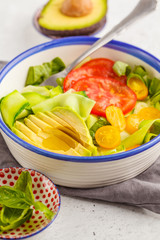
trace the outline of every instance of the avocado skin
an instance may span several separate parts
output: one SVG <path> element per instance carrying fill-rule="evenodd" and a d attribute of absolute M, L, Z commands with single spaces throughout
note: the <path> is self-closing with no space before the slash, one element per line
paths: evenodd
<path fill-rule="evenodd" d="M 92 25 L 92 26 L 80 29 L 70 30 L 66 30 L 60 31 L 62 30 L 57 31 L 59 30 L 50 30 L 43 27 L 39 25 L 38 27 L 40 32 L 45 35 L 51 37 L 69 37 L 69 36 L 90 35 L 95 33 L 101 30 L 106 23 L 106 16 L 102 18 L 102 20 L 97 23 Z"/>

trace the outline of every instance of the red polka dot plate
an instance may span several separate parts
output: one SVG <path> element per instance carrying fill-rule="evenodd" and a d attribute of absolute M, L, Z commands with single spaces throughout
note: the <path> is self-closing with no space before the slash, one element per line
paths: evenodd
<path fill-rule="evenodd" d="M 41 173 L 31 169 L 28 169 L 16 167 L 9 167 L 11 168 L 6 168 L 0 169 L 0 186 L 14 186 L 14 185 L 22 171 L 28 171 L 30 174 L 32 178 L 32 182 L 33 192 L 35 199 L 35 201 L 42 201 L 49 209 L 55 213 L 55 214 L 52 220 L 48 220 L 44 215 L 44 214 L 39 211 L 33 211 L 33 214 L 31 218 L 19 227 L 16 229 L 10 230 L 6 232 L 0 233 L 0 239 L 22 239 L 29 238 L 41 232 L 47 228 L 55 219 L 60 209 L 60 204 L 61 204 L 59 191 L 58 190 L 54 183 L 47 177 Z"/>

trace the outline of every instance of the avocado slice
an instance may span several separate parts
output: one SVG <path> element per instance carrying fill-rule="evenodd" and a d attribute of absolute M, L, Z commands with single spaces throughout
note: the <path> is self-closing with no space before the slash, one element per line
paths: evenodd
<path fill-rule="evenodd" d="M 31 144 L 35 145 L 33 140 L 32 142 L 30 139 L 31 138 L 29 138 L 24 134 L 23 133 L 23 132 L 19 130 L 15 127 L 12 128 L 13 133 L 14 133 L 23 140 Z M 36 146 L 38 146 L 37 143 Z"/>
<path fill-rule="evenodd" d="M 46 142 L 46 146 L 48 146 L 48 140 L 52 139 L 53 137 L 53 136 L 59 139 L 58 140 L 58 141 L 62 139 L 63 139 L 63 142 L 67 143 L 68 146 L 73 149 L 77 152 L 82 156 L 91 156 L 91 152 L 78 142 L 74 139 L 68 135 L 61 131 L 55 128 L 52 132 L 53 134 L 52 136 L 44 140 L 43 143 L 43 145 L 45 141 Z"/>
<path fill-rule="evenodd" d="M 55 149 L 55 142 L 61 142 L 60 147 L 61 149 L 62 145 L 64 148 L 66 145 L 72 148 L 81 155 L 84 156 L 91 156 L 91 152 L 82 145 L 77 141 L 69 135 L 64 132 L 57 128 L 57 124 L 53 124 L 56 123 L 54 120 L 43 113 L 37 113 L 35 117 L 35 115 L 31 115 L 23 121 L 27 124 L 27 126 L 30 128 L 39 136 L 43 138 L 44 138 L 42 145 L 43 145 L 47 148 L 49 146 L 51 147 L 49 148 Z M 62 127 L 62 130 L 63 130 L 64 127 Z M 58 138 L 57 140 L 54 138 Z"/>
<path fill-rule="evenodd" d="M 32 141 L 38 144 L 39 145 L 41 145 L 42 141 L 42 138 L 39 137 L 31 130 L 22 122 L 17 120 L 14 125 L 14 128 L 18 129 L 18 130 L 24 134 L 25 134 L 26 138 L 27 137 Z"/>
<path fill-rule="evenodd" d="M 79 140 L 83 146 L 90 150 L 92 153 L 92 154 L 96 155 L 96 151 L 97 149 L 93 144 L 92 137 L 91 137 L 88 129 L 86 125 L 84 120 L 74 111 L 71 108 L 67 107 L 57 107 L 53 109 L 52 112 L 54 114 L 70 125 L 75 130 L 73 131 L 79 135 Z"/>
<path fill-rule="evenodd" d="M 105 17 L 107 9 L 107 1 L 105 0 L 92 0 L 93 6 L 93 7 L 92 11 L 88 14 L 84 16 L 78 17 L 74 17 L 68 16 L 62 13 L 60 9 L 64 1 L 65 0 L 49 0 L 49 2 L 45 5 L 40 14 L 38 18 L 38 23 L 42 31 L 43 30 L 45 29 L 49 31 L 47 32 L 46 30 L 46 34 L 52 33 L 56 36 L 79 35 L 86 35 L 91 33 L 95 31 L 102 26 L 105 22 Z M 84 33 L 79 31 L 84 30 Z M 101 20 L 102 21 L 103 19 L 103 24 L 102 24 Z"/>
<path fill-rule="evenodd" d="M 53 139 L 53 137 L 51 138 L 48 137 L 48 139 L 42 139 L 42 143 L 38 143 L 32 139 L 32 140 L 28 137 L 26 136 L 29 136 L 30 132 L 27 128 L 24 128 L 20 130 L 16 127 L 13 127 L 12 129 L 15 134 L 22 139 L 27 142 L 37 147 L 42 148 L 45 150 L 61 154 L 69 155 L 80 156 L 80 154 L 75 150 L 65 145 L 65 149 L 63 150 L 58 148 L 62 148 L 62 146 L 60 142 L 59 145 L 53 144 L 53 140 L 54 140 L 54 144 L 55 143 L 57 143 L 57 139 L 56 137 Z M 64 145 L 64 142 L 63 143 Z M 60 144 L 60 147 L 59 146 Z"/>
<path fill-rule="evenodd" d="M 53 127 L 58 129 L 69 135 L 73 138 L 77 140 L 79 139 L 77 134 L 75 133 L 73 128 L 70 128 L 70 126 L 66 124 L 65 123 L 62 119 L 59 118 L 55 115 L 48 111 L 44 113 L 40 112 L 36 113 L 36 116 L 40 119 L 47 123 Z"/>
<path fill-rule="evenodd" d="M 18 121 L 15 122 L 13 130 L 14 130 L 14 133 L 24 140 L 38 147 L 51 151 L 63 154 L 78 156 L 91 156 L 91 152 L 80 143 L 70 136 L 56 127 L 58 123 L 54 124 L 52 123 L 56 123 L 53 119 L 47 116 L 46 114 L 42 113 L 38 113 L 37 116 L 33 115 L 29 115 L 28 117 L 24 119 L 24 122 Z M 47 123 L 47 122 L 51 123 L 51 125 Z M 64 128 L 63 125 L 62 128 Z M 53 120 L 54 122 L 51 121 Z"/>

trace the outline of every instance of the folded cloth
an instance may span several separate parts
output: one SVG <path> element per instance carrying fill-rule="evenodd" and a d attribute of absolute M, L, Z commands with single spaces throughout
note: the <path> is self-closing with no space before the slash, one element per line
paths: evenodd
<path fill-rule="evenodd" d="M 148 169 L 144 172 L 138 176 L 134 178 L 121 183 L 109 186 L 95 188 L 89 189 L 83 189 L 71 188 L 59 186 L 58 187 L 60 194 L 75 197 L 79 197 L 91 199 L 100 200 L 117 203 L 123 203 L 140 207 L 145 208 L 152 211 L 156 213 L 160 213 L 160 158 L 158 158 L 156 162 Z M 14 158 L 11 154 L 1 135 L 0 136 L 0 168 L 9 167 L 16 167 L 21 166 Z"/>

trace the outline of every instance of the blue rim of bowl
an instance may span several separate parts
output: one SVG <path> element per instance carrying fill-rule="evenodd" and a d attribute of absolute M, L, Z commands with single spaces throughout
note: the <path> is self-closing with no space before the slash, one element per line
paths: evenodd
<path fill-rule="evenodd" d="M 6 126 L 1 117 L 0 118 L 0 127 L 6 135 L 14 141 L 22 146 L 27 149 L 37 154 L 56 159 L 65 161 L 89 163 L 103 162 L 119 160 L 138 154 L 152 147 L 160 142 L 160 135 L 159 135 L 150 141 L 134 149 L 124 152 L 116 153 L 111 155 L 95 156 L 86 157 L 84 156 L 73 156 L 55 153 L 44 150 L 34 146 L 24 141 L 17 136 Z M 86 37 L 83 36 L 79 37 L 68 37 L 60 39 L 50 41 L 36 46 L 27 50 L 16 57 L 12 60 L 4 67 L 0 73 L 0 84 L 3 79 L 10 70 L 16 65 L 20 62 L 29 57 L 39 52 L 58 47 L 72 45 L 90 45 L 99 39 L 98 38 L 92 37 Z M 113 40 L 103 46 L 109 48 L 126 53 L 135 57 L 143 61 L 148 64 L 160 73 L 160 61 L 155 57 L 149 53 L 139 48 L 129 44 L 122 42 Z"/>
<path fill-rule="evenodd" d="M 9 238 L 10 239 L 12 240 L 19 239 L 26 239 L 30 237 L 32 237 L 38 234 L 43 231 L 53 223 L 57 216 L 60 210 L 61 202 L 61 197 L 58 189 L 54 182 L 47 176 L 42 173 L 39 171 L 33 169 L 21 167 L 7 167 L 3 168 L 0 168 L 0 169 L 4 170 L 5 169 L 24 169 L 24 171 L 27 170 L 32 170 L 36 172 L 41 174 L 41 175 L 45 177 L 52 182 L 52 183 L 55 187 L 57 191 L 59 199 L 59 204 L 58 209 L 55 216 L 54 217 L 45 227 L 38 231 L 32 234 L 30 234 L 26 236 L 21 236 L 17 238 L 16 236 L 16 238 L 12 237 L 14 238 Z M 0 239 L 7 240 L 9 239 L 8 238 L 2 238 L 1 236 Z"/>

